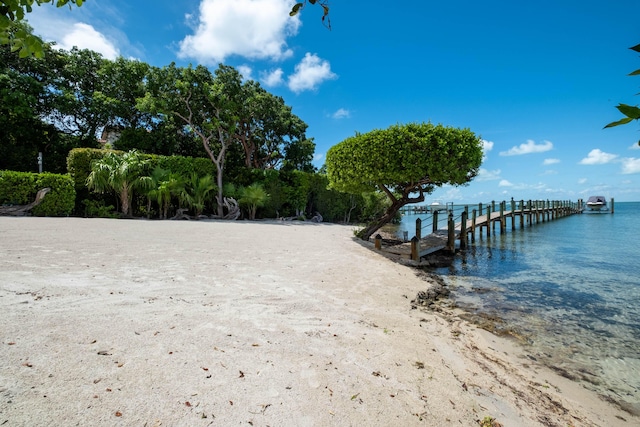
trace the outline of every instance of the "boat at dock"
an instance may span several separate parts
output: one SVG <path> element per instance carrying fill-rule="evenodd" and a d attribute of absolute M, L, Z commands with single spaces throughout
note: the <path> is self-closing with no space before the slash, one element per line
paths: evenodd
<path fill-rule="evenodd" d="M 436 212 L 445 211 L 447 210 L 447 206 L 439 201 L 433 201 L 428 207 L 428 212 Z"/>
<path fill-rule="evenodd" d="M 587 200 L 586 205 L 587 211 L 597 212 L 604 211 L 608 210 L 606 198 L 603 196 L 592 196 Z"/>

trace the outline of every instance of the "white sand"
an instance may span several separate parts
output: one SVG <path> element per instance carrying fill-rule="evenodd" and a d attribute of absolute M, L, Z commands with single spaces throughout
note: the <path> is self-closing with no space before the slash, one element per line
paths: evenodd
<path fill-rule="evenodd" d="M 353 240 L 353 227 L 324 224 L 260 222 L 190 222 L 59 218 L 0 218 L 0 426 L 160 426 L 252 425 L 257 426 L 478 426 L 478 421 L 489 415 L 505 426 L 640 426 L 640 420 L 608 404 L 589 391 L 534 364 L 505 342 L 450 315 L 410 309 L 410 299 L 431 285 L 416 276 L 415 271 L 385 258 Z"/>

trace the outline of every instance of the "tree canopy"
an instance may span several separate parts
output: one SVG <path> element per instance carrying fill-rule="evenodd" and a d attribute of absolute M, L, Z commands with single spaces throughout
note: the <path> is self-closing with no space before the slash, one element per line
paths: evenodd
<path fill-rule="evenodd" d="M 330 148 L 326 155 L 327 174 L 331 187 L 341 191 L 353 193 L 377 190 L 383 192 L 391 200 L 391 205 L 383 215 L 375 220 L 361 232 L 360 236 L 366 241 L 380 227 L 391 220 L 403 205 L 425 201 L 425 195 L 444 184 L 463 185 L 472 180 L 477 174 L 482 161 L 482 146 L 481 139 L 468 129 L 460 129 L 427 123 L 412 123 L 404 125 L 395 125 L 383 130 L 376 130 L 363 134 L 357 134 Z"/>

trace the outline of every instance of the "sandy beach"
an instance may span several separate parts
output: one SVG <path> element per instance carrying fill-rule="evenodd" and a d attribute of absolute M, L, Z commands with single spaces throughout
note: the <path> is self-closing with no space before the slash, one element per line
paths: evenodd
<path fill-rule="evenodd" d="M 495 426 L 640 426 L 640 419 L 605 401 L 597 395 L 537 364 L 508 339 L 496 337 L 462 320 L 452 310 L 411 309 L 411 299 L 434 284 L 411 268 L 394 262 L 355 240 L 352 226 L 289 222 L 159 221 L 62 218 L 0 218 L 0 426 L 435 426 L 476 426 L 491 416 Z"/>

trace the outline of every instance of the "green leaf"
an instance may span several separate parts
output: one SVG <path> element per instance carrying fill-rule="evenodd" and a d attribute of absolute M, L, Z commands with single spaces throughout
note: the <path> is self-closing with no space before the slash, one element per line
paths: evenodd
<path fill-rule="evenodd" d="M 630 49 L 640 53 L 640 44 L 637 45 L 630 48 Z"/>
<path fill-rule="evenodd" d="M 301 9 L 303 5 L 302 3 L 298 3 L 294 5 L 290 13 L 290 16 L 294 16 L 298 14 L 300 9 Z"/>
<path fill-rule="evenodd" d="M 609 128 L 621 125 L 626 124 L 634 120 L 628 117 L 626 117 L 618 121 L 607 124 L 604 128 Z"/>
<path fill-rule="evenodd" d="M 640 119 L 640 109 L 636 106 L 632 106 L 624 104 L 621 104 L 616 107 L 622 114 L 632 119 Z"/>
<path fill-rule="evenodd" d="M 629 76 L 640 75 L 640 69 L 636 70 L 629 74 Z"/>

